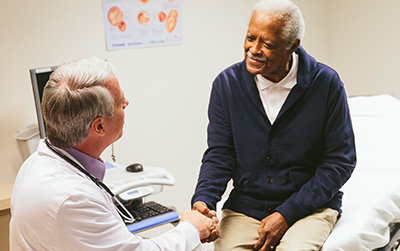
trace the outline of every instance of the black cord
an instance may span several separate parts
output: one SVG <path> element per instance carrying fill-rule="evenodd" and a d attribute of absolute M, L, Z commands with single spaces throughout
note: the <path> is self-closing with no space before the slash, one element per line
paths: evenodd
<path fill-rule="evenodd" d="M 45 140 L 46 145 L 56 154 L 73 166 L 75 167 L 83 173 L 93 181 L 99 188 L 103 188 L 111 197 L 114 204 L 115 205 L 118 212 L 122 218 L 126 223 L 133 223 L 137 221 L 131 214 L 122 204 L 110 189 L 101 181 L 99 179 L 88 172 L 80 165 L 59 150 L 49 142 L 47 138 Z M 125 211 L 125 213 L 121 213 L 123 212 L 121 210 Z"/>
<path fill-rule="evenodd" d="M 115 196 L 113 192 L 101 181 L 96 177 L 92 175 L 74 161 L 56 148 L 49 142 L 47 138 L 45 140 L 46 145 L 54 152 L 67 162 L 75 167 L 83 173 L 88 177 L 98 186 L 102 188 L 113 197 Z"/>

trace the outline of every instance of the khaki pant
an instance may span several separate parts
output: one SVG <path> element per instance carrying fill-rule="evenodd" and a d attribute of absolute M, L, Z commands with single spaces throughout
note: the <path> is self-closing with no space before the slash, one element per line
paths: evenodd
<path fill-rule="evenodd" d="M 319 250 L 327 239 L 337 221 L 338 213 L 337 211 L 329 208 L 324 208 L 316 211 L 312 214 L 294 223 L 287 231 L 282 238 L 281 241 L 275 250 L 278 251 L 303 251 Z M 240 213 L 234 212 L 228 209 L 224 209 L 222 212 L 222 218 L 220 224 L 220 237 L 214 242 L 215 251 L 239 251 L 252 250 L 253 247 L 258 239 L 258 230 L 260 226 L 260 221 Z"/>

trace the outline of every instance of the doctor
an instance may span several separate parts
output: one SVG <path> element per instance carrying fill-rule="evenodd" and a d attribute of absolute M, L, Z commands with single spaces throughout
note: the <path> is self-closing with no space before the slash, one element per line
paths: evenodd
<path fill-rule="evenodd" d="M 120 138 L 122 134 L 125 114 L 124 110 L 129 103 L 125 97 L 113 72 L 112 66 L 104 60 L 90 57 L 63 64 L 54 71 L 44 90 L 42 107 L 46 125 L 47 139 L 40 142 L 37 151 L 26 160 L 20 169 L 15 182 L 11 200 L 10 245 L 11 250 L 155 250 L 193 250 L 200 249 L 200 242 L 213 238 L 218 235 L 217 220 L 208 218 L 195 211 L 186 211 L 182 213 L 181 222 L 177 227 L 157 237 L 145 240 L 129 232 L 114 205 L 113 198 L 101 182 L 105 173 L 105 166 L 99 155 L 111 144 Z M 129 218 L 129 213 L 121 211 L 125 218 Z"/>

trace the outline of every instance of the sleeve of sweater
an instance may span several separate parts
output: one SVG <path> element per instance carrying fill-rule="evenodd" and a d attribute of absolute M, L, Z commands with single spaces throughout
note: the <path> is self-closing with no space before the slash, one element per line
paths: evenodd
<path fill-rule="evenodd" d="M 208 112 L 209 122 L 207 130 L 208 140 L 208 147 L 202 159 L 202 164 L 195 192 L 192 198 L 192 205 L 197 201 L 202 201 L 206 203 L 208 207 L 215 210 L 216 204 L 220 199 L 226 188 L 228 182 L 232 176 L 236 161 L 236 156 L 233 144 L 232 132 L 230 122 L 230 118 L 227 118 L 229 115 L 226 98 L 222 97 L 223 93 L 222 89 L 225 83 L 223 77 L 220 76 L 214 81 L 211 93 Z"/>
<path fill-rule="evenodd" d="M 338 193 L 340 189 L 350 177 L 354 169 L 356 161 L 356 156 L 354 138 L 350 114 L 347 102 L 347 97 L 342 83 L 337 75 L 332 78 L 334 88 L 329 98 L 329 105 L 327 108 L 326 123 L 324 133 L 322 155 L 320 163 L 317 167 L 314 175 L 308 182 L 303 185 L 299 191 L 293 194 L 275 210 L 282 214 L 290 226 L 299 219 L 310 214 L 317 209 L 324 206 L 329 201 Z"/>

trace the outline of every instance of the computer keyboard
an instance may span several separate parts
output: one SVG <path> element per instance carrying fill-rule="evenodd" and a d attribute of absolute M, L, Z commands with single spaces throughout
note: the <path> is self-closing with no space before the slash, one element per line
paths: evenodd
<path fill-rule="evenodd" d="M 151 202 L 142 203 L 128 206 L 127 208 L 132 214 L 136 221 L 133 223 L 127 225 L 129 232 L 133 233 L 141 231 L 160 225 L 167 223 L 171 223 L 179 220 L 180 218 L 177 212 L 172 209 L 162 205 L 153 201 L 149 201 Z"/>
<path fill-rule="evenodd" d="M 172 212 L 173 210 L 167 207 L 153 201 L 148 202 L 144 203 L 129 208 L 134 215 L 136 221 L 140 221 L 148 218 L 163 214 L 168 212 Z"/>

